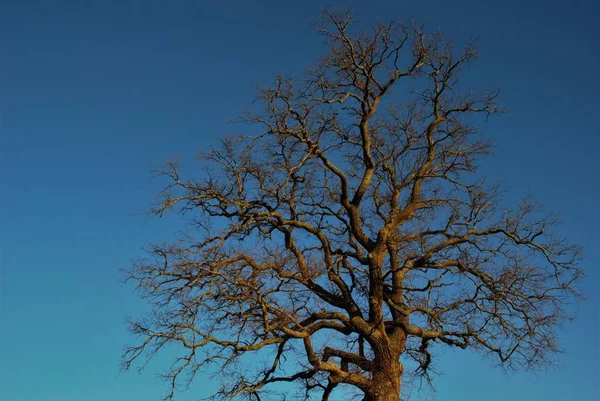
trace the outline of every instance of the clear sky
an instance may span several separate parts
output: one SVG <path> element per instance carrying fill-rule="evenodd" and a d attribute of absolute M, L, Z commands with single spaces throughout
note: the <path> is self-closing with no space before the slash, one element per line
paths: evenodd
<path fill-rule="evenodd" d="M 150 165 L 178 155 L 188 160 L 233 128 L 228 122 L 250 104 L 256 84 L 267 83 L 275 73 L 300 74 L 324 48 L 310 27 L 323 5 L 318 1 L 108 1 L 0 1 L 0 401 L 156 401 L 167 387 L 155 377 L 161 366 L 160 359 L 141 374 L 119 374 L 120 348 L 131 340 L 125 329 L 125 316 L 139 314 L 145 307 L 119 280 L 119 271 L 141 254 L 141 247 L 153 240 L 168 239 L 179 226 L 176 218 L 148 221 L 138 214 L 149 205 L 157 185 L 149 183 Z M 562 368 L 536 373 L 505 374 L 491 367 L 491 361 L 469 352 L 452 352 L 442 356 L 437 379 L 437 401 L 586 401 L 599 400 L 599 320 L 600 204 L 599 131 L 599 7 L 595 1 L 403 1 L 343 2 L 355 8 L 357 17 L 366 24 L 395 17 L 424 19 L 459 40 L 478 35 L 481 57 L 469 71 L 471 84 L 481 88 L 502 88 L 501 104 L 510 111 L 482 127 L 498 144 L 496 157 L 484 166 L 490 177 L 503 180 L 515 199 L 530 192 L 564 217 L 563 231 L 586 248 L 584 290 L 589 298 L 579 308 L 577 320 L 560 333 L 566 352 L 561 359 Z M 193 392 L 181 393 L 179 400 L 197 400 L 215 385 L 200 378 Z"/>

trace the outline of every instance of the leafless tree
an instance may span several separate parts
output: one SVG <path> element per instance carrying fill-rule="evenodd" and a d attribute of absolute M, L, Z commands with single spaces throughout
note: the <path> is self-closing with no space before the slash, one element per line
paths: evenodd
<path fill-rule="evenodd" d="M 537 203 L 528 200 L 513 208 L 504 208 L 499 187 L 489 186 L 477 173 L 477 164 L 491 149 L 474 125 L 478 116 L 485 118 L 499 111 L 495 103 L 497 92 L 479 93 L 460 90 L 459 75 L 476 54 L 472 44 L 459 53 L 438 33 L 429 33 L 415 23 L 378 25 L 368 32 L 356 30 L 350 12 L 325 10 L 321 28 L 330 50 L 302 79 L 277 78 L 273 86 L 259 91 L 260 110 L 249 112 L 243 120 L 260 128 L 254 136 L 231 137 L 201 157 L 205 169 L 198 179 L 183 178 L 175 162 L 160 171 L 170 180 L 153 212 L 159 215 L 176 208 L 194 223 L 192 233 L 170 244 L 156 245 L 128 271 L 128 277 L 151 302 L 153 312 L 130 325 L 141 341 L 127 348 L 123 360 L 126 369 L 136 360 L 150 358 L 167 345 L 176 344 L 181 352 L 165 374 L 171 384 L 170 399 L 178 386 L 192 381 L 197 372 L 216 366 L 224 384 L 217 396 L 263 400 L 276 398 L 277 383 L 298 383 L 305 397 L 327 400 L 341 388 L 353 388 L 370 401 L 399 401 L 405 368 L 428 378 L 435 350 L 445 347 L 471 348 L 494 355 L 503 365 L 531 367 L 547 364 L 558 349 L 555 330 L 568 315 L 565 309 L 574 300 L 580 250 L 552 232 L 556 219 L 543 213 Z"/>

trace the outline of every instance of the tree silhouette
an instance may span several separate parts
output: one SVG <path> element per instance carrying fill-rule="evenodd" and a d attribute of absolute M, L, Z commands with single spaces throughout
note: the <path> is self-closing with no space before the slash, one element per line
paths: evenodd
<path fill-rule="evenodd" d="M 200 369 L 216 364 L 224 385 L 216 396 L 272 399 L 278 383 L 298 383 L 308 396 L 327 400 L 340 384 L 357 389 L 367 400 L 398 401 L 405 366 L 428 378 L 434 350 L 444 346 L 488 352 L 507 366 L 533 367 L 546 364 L 558 349 L 554 330 L 566 317 L 565 308 L 576 296 L 573 283 L 581 275 L 577 265 L 580 250 L 552 232 L 556 219 L 542 213 L 539 204 L 528 200 L 513 208 L 504 208 L 498 186 L 488 186 L 477 173 L 477 163 L 492 149 L 475 128 L 476 117 L 497 113 L 496 92 L 480 93 L 460 90 L 459 75 L 476 54 L 472 44 L 459 54 L 439 33 L 427 33 L 422 25 L 395 23 L 378 25 L 368 32 L 355 30 L 350 12 L 325 10 L 320 28 L 330 49 L 301 79 L 277 78 L 273 86 L 259 91 L 260 111 L 248 113 L 242 121 L 260 126 L 260 134 L 226 138 L 218 148 L 203 155 L 205 171 L 199 179 L 183 178 L 176 163 L 169 163 L 160 172 L 170 179 L 154 212 L 157 216 L 176 208 L 192 219 L 194 234 L 150 249 L 147 258 L 137 261 L 126 274 L 152 303 L 152 313 L 131 323 L 131 331 L 140 336 L 140 342 L 127 348 L 123 361 L 126 369 L 139 358 L 151 358 L 165 345 L 176 344 L 181 352 L 165 374 L 171 384 L 170 399 L 179 383 L 191 382 Z"/>

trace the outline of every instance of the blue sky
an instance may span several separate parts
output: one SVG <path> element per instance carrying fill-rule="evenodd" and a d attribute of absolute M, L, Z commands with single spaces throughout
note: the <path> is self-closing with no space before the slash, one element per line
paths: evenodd
<path fill-rule="evenodd" d="M 188 160 L 235 127 L 227 124 L 249 105 L 258 84 L 266 84 L 275 73 L 300 74 L 324 48 L 310 26 L 323 6 L 320 2 L 232 1 L 0 1 L 0 401 L 142 401 L 158 399 L 167 387 L 155 377 L 165 359 L 159 359 L 143 373 L 118 374 L 121 347 L 130 341 L 124 322 L 126 315 L 138 315 L 145 307 L 119 280 L 119 271 L 141 254 L 141 247 L 154 240 L 168 239 L 179 226 L 177 218 L 149 221 L 139 214 L 149 205 L 157 187 L 149 182 L 151 163 L 178 156 Z M 469 83 L 480 88 L 502 88 L 501 103 L 509 112 L 482 127 L 498 143 L 496 156 L 484 166 L 490 178 L 503 180 L 515 199 L 529 192 L 564 217 L 563 231 L 586 248 L 584 290 L 589 298 L 580 307 L 577 320 L 560 331 L 565 350 L 561 368 L 535 373 L 504 374 L 489 361 L 469 352 L 449 352 L 440 358 L 436 400 L 586 401 L 599 400 L 599 302 L 600 220 L 598 216 L 600 127 L 598 66 L 599 6 L 593 1 L 519 1 L 496 2 L 474 1 L 386 1 L 333 3 L 354 6 L 358 18 L 366 24 L 395 17 L 425 20 L 460 41 L 478 35 L 481 57 L 469 70 Z M 215 385 L 201 379 L 192 392 L 181 393 L 179 400 L 197 400 Z"/>

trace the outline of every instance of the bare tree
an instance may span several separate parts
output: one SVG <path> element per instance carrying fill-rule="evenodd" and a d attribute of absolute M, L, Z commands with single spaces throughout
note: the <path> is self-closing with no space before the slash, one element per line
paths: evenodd
<path fill-rule="evenodd" d="M 298 383 L 306 396 L 327 400 L 339 387 L 354 388 L 370 401 L 399 401 L 405 366 L 428 378 L 434 349 L 445 347 L 471 348 L 494 355 L 503 365 L 531 367 L 547 364 L 558 349 L 554 330 L 567 316 L 565 308 L 575 298 L 574 283 L 579 276 L 579 249 L 551 232 L 556 219 L 542 213 L 538 204 L 529 200 L 514 208 L 503 207 L 499 187 L 489 186 L 476 174 L 478 162 L 491 148 L 474 127 L 475 117 L 497 113 L 496 92 L 480 94 L 459 89 L 459 75 L 476 54 L 472 44 L 459 53 L 438 33 L 426 33 L 421 25 L 394 23 L 378 25 L 368 32 L 355 31 L 350 12 L 325 11 L 321 29 L 330 50 L 301 80 L 278 77 L 273 87 L 259 90 L 260 111 L 251 112 L 242 120 L 260 126 L 260 134 L 226 138 L 218 148 L 202 155 L 205 169 L 200 179 L 183 179 L 176 163 L 169 163 L 161 172 L 170 180 L 154 213 L 159 215 L 176 208 L 192 219 L 193 233 L 170 244 L 152 246 L 148 257 L 135 263 L 128 276 L 151 302 L 152 314 L 131 323 L 131 330 L 142 339 L 124 353 L 125 369 L 141 358 L 151 358 L 166 345 L 177 344 L 181 352 L 166 373 L 173 393 L 178 385 L 191 382 L 198 371 L 215 364 L 224 383 L 218 396 L 271 400 L 278 383 Z"/>

